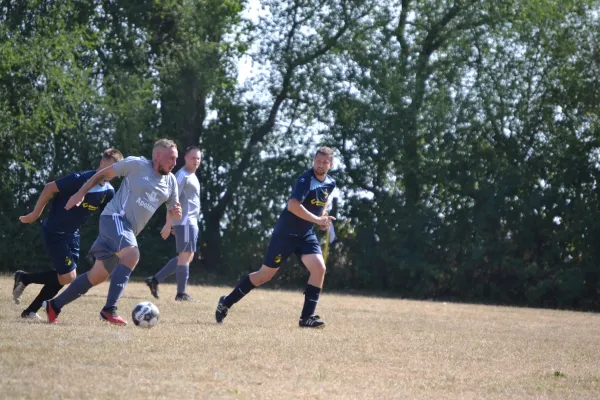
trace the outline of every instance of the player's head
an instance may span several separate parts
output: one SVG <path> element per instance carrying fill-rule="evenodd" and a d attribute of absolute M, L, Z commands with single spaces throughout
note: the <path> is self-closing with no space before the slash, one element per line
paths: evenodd
<path fill-rule="evenodd" d="M 121 161 L 123 159 L 123 155 L 120 151 L 116 149 L 111 147 L 111 148 L 106 149 L 103 153 L 99 169 L 103 169 L 112 165 L 117 162 Z"/>
<path fill-rule="evenodd" d="M 153 168 L 161 175 L 168 175 L 174 167 L 178 156 L 177 147 L 174 141 L 167 139 L 159 139 L 154 145 L 152 155 Z"/>
<path fill-rule="evenodd" d="M 323 146 L 318 149 L 313 160 L 313 168 L 315 175 L 320 176 L 325 176 L 329 170 L 333 167 L 333 151 L 331 148 Z"/>
<path fill-rule="evenodd" d="M 201 158 L 202 156 L 201 152 L 199 148 L 195 146 L 191 146 L 186 149 L 184 160 L 185 158 L 185 168 L 191 172 L 195 172 L 198 168 L 201 162 Z"/>

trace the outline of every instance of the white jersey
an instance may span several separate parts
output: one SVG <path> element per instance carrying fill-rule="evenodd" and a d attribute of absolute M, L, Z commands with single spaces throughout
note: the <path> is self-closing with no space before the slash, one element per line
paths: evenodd
<path fill-rule="evenodd" d="M 190 172 L 183 166 L 175 175 L 177 180 L 179 200 L 181 204 L 182 212 L 182 216 L 181 220 L 177 220 L 172 222 L 173 225 L 193 225 L 197 226 L 200 212 L 200 192 L 201 188 L 199 180 L 194 172 Z"/>
<path fill-rule="evenodd" d="M 133 231 L 136 236 L 140 233 L 160 205 L 166 202 L 169 209 L 173 208 L 178 201 L 178 190 L 176 178 L 173 174 L 163 175 L 158 174 L 152 167 L 152 162 L 142 157 L 128 157 L 112 165 L 112 167 L 118 177 L 124 177 L 120 187 L 115 196 L 107 205 L 101 215 L 119 215 L 127 220 L 131 225 Z"/>

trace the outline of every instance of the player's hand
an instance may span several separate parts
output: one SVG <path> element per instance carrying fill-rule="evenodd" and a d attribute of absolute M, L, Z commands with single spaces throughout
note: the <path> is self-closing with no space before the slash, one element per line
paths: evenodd
<path fill-rule="evenodd" d="M 328 230 L 330 225 L 330 221 L 328 221 L 326 225 L 319 225 L 319 229 L 323 231 L 327 231 Z M 322 215 L 322 217 L 327 216 L 329 215 L 327 211 L 324 211 Z"/>
<path fill-rule="evenodd" d="M 328 215 L 324 215 L 318 218 L 320 222 L 317 224 L 319 225 L 321 230 L 328 230 L 331 223 L 331 221 L 336 220 L 336 218 Z"/>
<path fill-rule="evenodd" d="M 20 216 L 19 219 L 21 223 L 29 224 L 34 222 L 38 219 L 39 215 L 36 213 L 32 212 L 24 216 Z"/>
<path fill-rule="evenodd" d="M 161 237 L 165 240 L 168 238 L 171 233 L 171 228 L 170 224 L 165 224 L 161 231 Z"/>
<path fill-rule="evenodd" d="M 182 212 L 181 205 L 178 201 L 173 208 L 170 211 L 172 214 L 174 220 L 180 220 L 182 216 Z"/>
<path fill-rule="evenodd" d="M 69 199 L 65 207 L 66 210 L 70 210 L 71 208 L 80 206 L 82 203 L 84 199 L 85 195 L 80 195 L 78 191 L 77 193 L 76 193 L 72 196 Z"/>

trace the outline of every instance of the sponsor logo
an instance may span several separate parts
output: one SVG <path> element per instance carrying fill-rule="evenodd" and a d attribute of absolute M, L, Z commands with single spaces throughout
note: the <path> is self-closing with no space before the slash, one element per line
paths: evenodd
<path fill-rule="evenodd" d="M 149 202 L 155 203 L 158 202 L 157 195 L 158 194 L 154 191 L 153 191 L 150 193 L 147 192 L 145 193 Z"/>
<path fill-rule="evenodd" d="M 318 200 L 319 199 L 312 199 L 310 202 L 310 203 L 319 207 L 327 205 L 326 204 L 326 202 Z"/>
<path fill-rule="evenodd" d="M 72 261 L 68 256 L 66 257 L 65 258 L 65 265 L 67 266 L 71 266 L 72 262 Z"/>
<path fill-rule="evenodd" d="M 282 255 L 280 254 L 278 254 L 274 259 L 274 263 L 276 264 L 280 264 L 282 259 Z"/>
<path fill-rule="evenodd" d="M 96 211 L 98 208 L 98 206 L 95 206 L 86 202 L 85 201 L 82 205 L 82 207 L 89 210 L 90 211 Z"/>
<path fill-rule="evenodd" d="M 135 202 L 141 207 L 153 213 L 155 212 L 158 206 L 158 202 L 157 193 L 153 191 L 149 193 L 147 192 L 145 193 L 147 198 L 146 200 L 142 200 L 139 196 Z"/>

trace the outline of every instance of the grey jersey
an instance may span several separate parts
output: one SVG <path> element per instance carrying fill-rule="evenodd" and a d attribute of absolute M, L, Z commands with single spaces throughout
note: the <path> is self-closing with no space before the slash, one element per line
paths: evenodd
<path fill-rule="evenodd" d="M 142 157 L 128 157 L 112 165 L 117 176 L 124 177 L 120 187 L 115 196 L 107 205 L 102 215 L 119 215 L 129 222 L 136 236 L 140 233 L 160 205 L 166 202 L 169 209 L 175 206 L 178 201 L 178 190 L 176 178 L 173 174 L 160 175 L 152 168 L 152 162 Z"/>
<path fill-rule="evenodd" d="M 181 220 L 171 222 L 174 225 L 193 225 L 197 226 L 200 212 L 200 184 L 196 174 L 187 170 L 183 166 L 175 175 L 178 186 L 178 192 L 182 210 L 182 216 Z"/>

